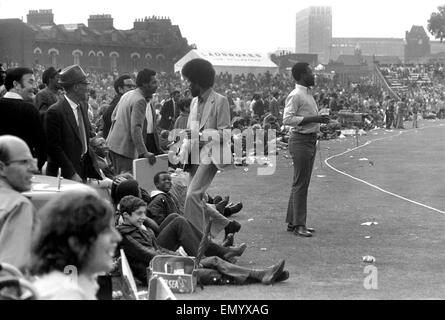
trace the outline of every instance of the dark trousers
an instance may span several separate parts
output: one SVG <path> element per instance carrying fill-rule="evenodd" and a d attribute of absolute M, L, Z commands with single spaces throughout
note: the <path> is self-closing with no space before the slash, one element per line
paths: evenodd
<path fill-rule="evenodd" d="M 161 230 L 157 238 L 158 244 L 162 247 L 175 252 L 181 245 L 189 256 L 196 256 L 198 252 L 198 248 L 202 238 L 203 233 L 199 230 L 185 218 L 175 213 L 172 213 L 165 218 L 160 227 Z M 210 242 L 207 249 L 204 253 L 205 256 L 212 256 L 223 257 L 230 250 L 211 241 Z"/>
<path fill-rule="evenodd" d="M 316 148 L 317 134 L 311 134 L 305 135 L 296 133 L 292 133 L 289 140 L 289 151 L 293 159 L 294 171 L 292 186 L 288 206 L 286 221 L 289 224 L 296 226 L 306 226 L 307 208 L 307 201 L 308 191 L 316 153 Z"/>
<path fill-rule="evenodd" d="M 160 227 L 161 231 L 157 239 L 159 245 L 164 248 L 174 251 L 176 251 L 181 244 L 189 256 L 196 256 L 202 236 L 202 232 L 180 215 L 173 213 L 166 217 Z M 238 284 L 242 284 L 250 277 L 251 269 L 239 266 L 223 260 L 223 255 L 229 251 L 228 249 L 217 244 L 211 241 L 208 246 L 207 250 L 204 253 L 206 257 L 203 257 L 200 262 L 203 268 L 214 269 L 224 275 L 232 277 Z"/>
<path fill-rule="evenodd" d="M 391 128 L 391 125 L 394 125 L 395 127 L 394 118 L 394 113 L 392 112 L 388 112 L 387 110 L 386 115 L 386 128 L 389 129 Z"/>
<path fill-rule="evenodd" d="M 202 259 L 200 263 L 204 268 L 213 269 L 224 275 L 229 276 L 233 278 L 237 284 L 241 284 L 245 283 L 250 276 L 252 270 L 247 268 L 236 265 L 228 262 L 216 256 L 208 257 Z"/>
<path fill-rule="evenodd" d="M 160 154 L 158 149 L 156 146 L 155 135 L 150 133 L 147 133 L 146 138 L 146 142 L 145 144 L 148 152 L 152 153 L 155 155 L 156 155 Z"/>

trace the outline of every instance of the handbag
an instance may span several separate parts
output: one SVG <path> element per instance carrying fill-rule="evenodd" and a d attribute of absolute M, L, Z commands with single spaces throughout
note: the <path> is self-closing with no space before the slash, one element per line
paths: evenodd
<path fill-rule="evenodd" d="M 194 257 L 188 257 L 169 255 L 157 255 L 151 260 L 148 268 L 147 269 L 147 275 L 149 291 L 153 283 L 151 280 L 156 278 L 163 278 L 173 293 L 192 293 L 195 291 L 197 283 L 197 272 Z"/>

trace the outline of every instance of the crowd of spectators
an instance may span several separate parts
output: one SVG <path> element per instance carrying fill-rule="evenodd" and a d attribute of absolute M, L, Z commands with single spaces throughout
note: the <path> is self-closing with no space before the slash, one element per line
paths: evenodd
<path fill-rule="evenodd" d="M 103 136 L 103 117 L 113 96 L 120 97 L 125 91 L 117 90 L 126 87 L 127 92 L 135 89 L 131 74 L 128 83 L 117 74 L 105 74 L 89 73 L 88 78 L 79 66 L 68 68 L 63 77 L 53 68 L 44 69 L 37 66 L 33 69 L 19 67 L 7 70 L 1 84 L 8 91 L 0 99 L 2 106 L 0 138 L 0 262 L 8 263 L 37 277 L 35 284 L 43 298 L 84 299 L 93 299 L 97 288 L 95 274 L 112 270 L 114 253 L 120 240 L 127 251 L 130 265 L 138 279 L 146 281 L 145 269 L 154 256 L 163 254 L 196 256 L 201 239 L 205 236 L 202 231 L 194 229 L 181 215 L 185 194 L 175 197 L 169 192 L 172 185 L 169 172 L 162 172 L 155 176 L 154 182 L 157 188 L 155 194 L 140 189 L 131 175 L 117 175 L 108 158 L 107 144 Z M 80 168 L 69 166 L 59 169 L 58 175 L 94 186 L 98 190 L 105 191 L 114 209 L 97 196 L 73 193 L 58 197 L 43 208 L 37 215 L 29 200 L 20 192 L 30 191 L 33 173 L 57 176 L 57 168 L 51 168 L 50 149 L 62 156 L 67 132 L 59 129 L 60 135 L 50 135 L 51 130 L 71 125 L 63 118 L 69 108 L 73 108 L 80 136 L 86 137 L 86 146 L 83 142 L 75 147 L 82 151 Z M 232 219 L 226 229 L 223 243 L 207 243 L 203 253 L 208 259 L 201 260 L 201 268 L 214 270 L 239 283 L 247 283 L 246 280 L 268 284 L 285 280 L 290 276 L 284 269 L 284 259 L 269 269 L 249 269 L 234 265 L 234 257 L 240 256 L 246 248 L 245 244 L 234 246 L 234 235 L 241 227 L 234 228 Z M 207 197 L 208 204 L 226 218 L 240 211 L 243 205 L 230 203 L 228 197 Z M 63 272 L 67 265 L 77 266 L 79 273 L 79 281 L 76 285 L 65 281 Z M 94 178 L 84 171 L 86 158 L 91 156 L 90 149 L 93 153 Z M 16 241 L 18 227 L 28 234 L 20 242 Z M 73 153 L 64 158 L 63 162 L 74 161 L 78 155 Z M 39 98 L 43 94 L 54 101 L 44 106 L 43 100 Z M 184 116 L 190 100 L 182 102 L 181 114 Z M 125 196 L 133 196 L 133 204 L 123 203 Z M 139 208 L 144 212 L 133 219 L 134 214 Z M 170 75 L 160 74 L 158 79 L 169 79 Z M 67 109 L 63 109 L 62 99 L 68 101 Z M 106 92 L 111 84 L 114 96 Z M 143 260 L 142 273 L 136 271 Z M 116 233 L 115 222 L 121 226 Z M 40 229 L 39 217 L 43 217 Z M 140 233 L 139 227 L 147 231 Z M 88 94 L 89 100 L 83 100 Z M 170 206 L 165 207 L 169 199 Z M 143 221 L 144 227 L 138 224 Z"/>
<path fill-rule="evenodd" d="M 61 282 L 62 262 L 82 265 L 83 288 L 70 288 L 73 297 L 92 298 L 95 288 L 91 276 L 97 272 L 110 271 L 113 262 L 104 256 L 113 256 L 117 243 L 123 239 L 129 253 L 130 262 L 141 281 L 146 281 L 145 266 L 141 266 L 141 256 L 146 263 L 157 254 L 181 255 L 180 246 L 189 255 L 197 255 L 200 238 L 204 237 L 202 231 L 196 230 L 182 216 L 184 194 L 178 196 L 177 186 L 167 171 L 156 174 L 154 181 L 157 189 L 151 192 L 141 189 L 131 175 L 115 171 L 110 161 L 106 139 L 107 112 L 116 106 L 121 96 L 135 87 L 136 73 L 124 75 L 114 72 L 102 73 L 87 69 L 88 77 L 81 85 L 88 85 L 88 117 L 92 130 L 88 146 L 94 153 L 100 174 L 97 185 L 109 194 L 113 210 L 97 198 L 79 195 L 68 196 L 49 205 L 43 211 L 47 220 L 39 239 L 33 250 L 35 265 L 29 270 L 42 277 L 37 283 L 48 296 L 58 294 L 51 291 L 49 285 L 62 284 L 57 289 L 66 293 L 65 283 Z M 19 195 L 30 188 L 30 175 L 36 172 L 45 173 L 45 155 L 48 149 L 44 140 L 47 109 L 66 94 L 66 88 L 57 84 L 59 70 L 35 65 L 30 72 L 23 68 L 13 69 L 16 65 L 1 65 L 0 102 L 8 106 L 1 133 L 0 144 L 0 201 L 0 238 L 4 247 L 0 258 L 24 268 L 30 260 L 32 241 L 30 235 L 18 252 L 16 243 L 8 247 L 8 239 L 17 242 L 5 227 L 14 228 L 10 215 L 17 214 L 31 235 L 38 229 L 35 214 L 15 213 L 18 204 L 30 212 L 30 202 Z M 364 77 L 358 82 L 340 82 L 330 74 L 316 73 L 316 85 L 312 93 L 322 113 L 331 115 L 332 122 L 323 127 L 321 137 L 335 138 L 347 124 L 341 121 L 344 114 L 363 114 L 367 120 L 365 128 L 382 127 L 404 129 L 403 121 L 412 117 L 416 127 L 419 113 L 424 117 L 445 117 L 445 99 L 443 92 L 443 65 L 395 66 L 381 67 L 383 76 L 399 79 L 407 88 L 398 99 L 385 92 L 372 76 Z M 287 131 L 281 122 L 286 97 L 296 84 L 288 73 L 234 75 L 222 73 L 216 76 L 214 89 L 228 97 L 233 129 L 245 130 L 275 129 L 280 142 L 286 143 Z M 172 129 L 186 129 L 191 100 L 188 83 L 177 73 L 156 73 L 157 89 L 150 102 L 155 106 L 162 153 L 166 153 L 173 142 L 168 135 Z M 221 244 L 211 242 L 206 252 L 212 259 L 207 261 L 206 267 L 225 271 L 227 276 L 243 274 L 237 281 L 241 283 L 248 279 L 266 284 L 286 280 L 289 276 L 282 260 L 271 269 L 251 270 L 234 266 L 233 258 L 243 253 L 245 245 L 233 246 L 233 234 L 239 231 L 239 226 L 236 231 L 225 231 L 225 239 Z M 93 250 L 91 243 L 80 234 L 76 241 L 62 236 L 71 227 L 78 231 L 86 227 L 77 221 L 71 220 L 59 225 L 53 225 L 54 219 L 64 219 L 70 211 L 81 219 L 96 219 L 89 232 L 96 242 L 92 260 L 86 258 L 84 253 Z M 227 197 L 206 195 L 208 203 L 226 218 L 242 210 L 242 203 L 230 204 Z M 10 113 L 19 108 L 23 123 L 35 123 L 34 136 L 20 136 L 19 123 L 8 123 L 8 119 L 18 119 Z M 56 249 L 49 241 L 57 232 L 68 256 L 59 257 Z M 9 77 L 21 77 L 5 83 L 6 68 L 17 71 L 8 73 Z M 15 134 L 14 125 L 18 128 L 17 135 L 21 140 L 7 135 Z M 114 223 L 125 225 L 115 230 Z M 18 169 L 8 169 L 14 162 Z M 43 101 L 53 101 L 44 107 Z M 89 202 L 89 209 L 81 205 Z M 54 141 L 57 137 L 51 137 L 47 142 Z M 248 155 L 250 150 L 244 150 L 244 156 Z"/>
<path fill-rule="evenodd" d="M 444 94 L 445 84 L 445 80 L 444 65 L 440 63 L 429 63 L 421 65 L 389 65 L 379 66 L 379 68 L 385 78 L 399 96 L 405 98 L 408 105 L 408 116 L 412 116 L 412 108 L 415 107 L 423 118 L 444 118 L 443 106 L 445 98 Z"/>

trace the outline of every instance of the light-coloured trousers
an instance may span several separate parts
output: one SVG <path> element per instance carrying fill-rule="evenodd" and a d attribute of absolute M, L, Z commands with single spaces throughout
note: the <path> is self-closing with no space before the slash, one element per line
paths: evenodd
<path fill-rule="evenodd" d="M 217 211 L 214 205 L 208 204 L 205 198 L 205 193 L 209 187 L 218 170 L 214 164 L 200 164 L 198 165 L 192 165 L 190 173 L 190 179 L 185 202 L 184 213 L 184 217 L 188 219 L 199 230 L 203 232 L 210 219 L 212 219 L 211 236 L 215 237 L 229 224 L 230 220 L 229 220 Z"/>

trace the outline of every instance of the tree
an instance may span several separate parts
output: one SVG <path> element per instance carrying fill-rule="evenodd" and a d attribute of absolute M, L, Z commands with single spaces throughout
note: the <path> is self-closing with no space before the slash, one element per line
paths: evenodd
<path fill-rule="evenodd" d="M 440 39 L 441 43 L 445 37 L 445 5 L 438 7 L 438 12 L 433 12 L 430 17 L 428 21 L 428 27 L 427 25 L 428 30 L 436 39 Z"/>

